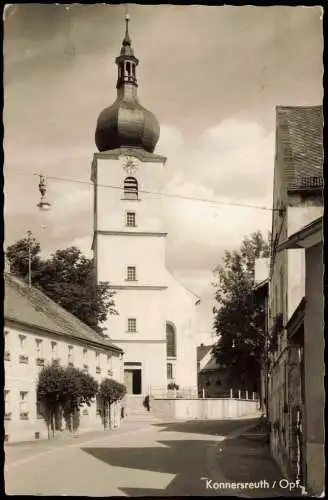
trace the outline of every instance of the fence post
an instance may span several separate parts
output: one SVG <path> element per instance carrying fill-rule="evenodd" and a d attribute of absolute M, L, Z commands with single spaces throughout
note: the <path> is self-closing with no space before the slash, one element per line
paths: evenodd
<path fill-rule="evenodd" d="M 248 392 L 246 389 L 245 393 L 245 397 L 247 401 L 248 399 Z"/>
<path fill-rule="evenodd" d="M 239 388 L 238 393 L 238 399 L 241 399 L 241 391 Z"/>
<path fill-rule="evenodd" d="M 255 400 L 255 393 L 253 391 L 253 400 Z"/>
<path fill-rule="evenodd" d="M 231 387 L 230 392 L 230 398 L 233 398 L 233 390 Z"/>

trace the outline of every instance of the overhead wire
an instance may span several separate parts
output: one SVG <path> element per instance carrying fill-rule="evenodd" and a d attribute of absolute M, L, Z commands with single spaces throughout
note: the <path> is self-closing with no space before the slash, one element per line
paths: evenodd
<path fill-rule="evenodd" d="M 236 202 L 226 201 L 215 199 L 210 199 L 193 196 L 181 195 L 169 193 L 152 191 L 148 190 L 144 190 L 140 189 L 139 192 L 145 194 L 158 196 L 166 198 L 179 199 L 189 201 L 194 201 L 212 204 L 222 205 L 233 206 L 244 208 L 249 208 L 256 209 L 273 212 L 274 211 L 278 211 L 279 209 L 272 208 L 264 206 L 241 203 Z M 61 182 L 67 182 L 86 185 L 93 187 L 94 183 L 87 181 L 77 179 L 54 176 L 45 175 L 40 173 L 29 173 L 32 175 L 40 177 L 44 177 L 46 179 L 53 180 Z M 96 183 L 97 187 L 103 188 L 120 190 L 124 190 L 124 187 L 104 184 L 97 184 Z M 20 172 L 22 173 L 26 175 L 26 172 Z"/>

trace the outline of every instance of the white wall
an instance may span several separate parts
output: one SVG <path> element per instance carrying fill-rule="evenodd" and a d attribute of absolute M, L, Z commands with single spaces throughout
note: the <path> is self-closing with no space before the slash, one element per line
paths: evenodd
<path fill-rule="evenodd" d="M 255 274 L 254 279 L 255 283 L 259 283 L 267 279 L 268 279 L 269 273 L 269 259 L 267 258 L 259 258 L 255 260 Z"/>
<path fill-rule="evenodd" d="M 182 388 L 197 388 L 197 348 L 196 313 L 196 297 L 186 290 L 173 276 L 168 273 L 168 278 L 169 287 L 167 296 L 166 311 L 166 319 L 175 325 L 177 336 L 177 356 L 175 364 L 175 382 Z"/>
<path fill-rule="evenodd" d="M 113 342 L 115 343 L 121 340 L 125 342 L 130 339 L 134 342 L 141 340 L 160 340 L 164 341 L 166 337 L 165 324 L 165 311 L 163 305 L 165 298 L 166 290 L 130 290 L 117 290 L 115 297 L 115 305 L 119 314 L 117 315 L 110 315 L 104 325 L 106 326 Z M 128 317 L 136 319 L 137 327 L 137 332 L 131 333 L 127 331 Z"/>
<path fill-rule="evenodd" d="M 124 162 L 122 158 L 120 159 L 98 159 L 96 167 L 96 176 L 98 185 L 97 190 L 97 230 L 132 230 L 161 232 L 165 230 L 164 225 L 162 196 L 140 192 L 139 200 L 124 200 L 124 189 L 108 189 L 100 185 L 107 185 L 123 188 L 125 178 L 130 175 L 123 168 Z M 164 166 L 162 163 L 144 162 L 138 162 L 137 172 L 133 175 L 138 181 L 140 191 L 162 192 L 165 176 Z M 137 229 L 125 228 L 125 213 L 130 210 L 136 211 Z"/>
<path fill-rule="evenodd" d="M 287 252 L 288 266 L 288 319 L 290 319 L 302 298 L 305 296 L 305 254 L 303 249 L 292 249 Z M 303 205 L 288 207 L 288 237 L 301 229 L 323 214 L 323 206 Z"/>
<path fill-rule="evenodd" d="M 288 237 L 290 236 L 319 217 L 323 215 L 323 206 L 319 206 L 304 204 L 305 205 L 291 206 L 288 207 Z"/>
<path fill-rule="evenodd" d="M 246 416 L 250 417 L 259 415 L 259 404 L 257 401 L 232 399 L 228 398 L 222 398 L 218 399 L 212 398 L 210 399 L 154 399 L 152 402 L 152 409 L 155 414 L 164 418 L 174 418 L 184 420 L 194 419 L 205 420 L 210 420 L 231 419 Z"/>
<path fill-rule="evenodd" d="M 166 387 L 166 342 L 159 343 L 157 342 L 142 342 L 134 343 L 132 342 L 127 345 L 126 343 L 121 343 L 120 346 L 125 352 L 124 358 L 124 362 L 140 362 L 142 370 L 141 380 L 142 386 L 142 394 L 148 394 L 150 386 L 159 387 Z M 130 366 L 126 366 L 127 370 Z"/>
<path fill-rule="evenodd" d="M 165 255 L 165 237 L 139 236 L 103 235 L 98 235 L 97 240 L 97 273 L 99 281 L 109 281 L 113 285 L 127 285 L 131 284 L 140 286 L 141 285 L 166 286 Z M 132 283 L 126 281 L 127 277 L 127 266 L 135 266 L 137 281 Z"/>
<path fill-rule="evenodd" d="M 305 255 L 303 249 L 292 249 L 288 251 L 287 255 L 288 263 L 288 315 L 287 320 L 289 320 L 295 311 L 300 302 L 305 295 Z"/>

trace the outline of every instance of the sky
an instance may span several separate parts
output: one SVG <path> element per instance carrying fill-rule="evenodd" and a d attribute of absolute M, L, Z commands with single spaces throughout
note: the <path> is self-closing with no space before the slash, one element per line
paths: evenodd
<path fill-rule="evenodd" d="M 322 11 L 320 7 L 263 7 L 144 5 L 133 4 L 128 6 L 130 18 L 130 33 L 135 54 L 140 61 L 137 71 L 140 102 L 157 116 L 162 132 L 155 152 L 167 157 L 165 193 L 219 200 L 216 204 L 170 198 L 165 201 L 165 215 L 168 233 L 167 244 L 167 266 L 179 280 L 201 298 L 198 319 L 199 342 L 211 343 L 215 289 L 212 284 L 213 269 L 220 263 L 225 250 L 237 249 L 245 236 L 259 229 L 265 234 L 271 229 L 271 210 L 234 206 L 239 203 L 271 208 L 273 184 L 275 112 L 276 105 L 300 106 L 321 104 L 323 66 Z M 69 8 L 56 4 L 8 4 L 4 18 L 4 61 L 5 247 L 25 236 L 28 228 L 40 242 L 45 255 L 74 244 L 89 256 L 92 238 L 92 189 L 90 185 L 56 180 L 50 177 L 68 178 L 89 182 L 91 161 L 96 148 L 94 138 L 97 117 L 101 111 L 115 101 L 117 70 L 114 60 L 119 53 L 124 32 L 125 5 L 73 5 Z M 48 176 L 48 197 L 52 207 L 48 213 L 38 211 L 38 178 L 35 173 Z"/>

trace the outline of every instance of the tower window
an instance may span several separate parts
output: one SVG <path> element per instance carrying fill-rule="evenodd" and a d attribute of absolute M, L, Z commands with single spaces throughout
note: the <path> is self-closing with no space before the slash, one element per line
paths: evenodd
<path fill-rule="evenodd" d="M 127 62 L 126 65 L 126 71 L 128 75 L 129 77 L 131 73 L 131 66 L 130 62 Z"/>
<path fill-rule="evenodd" d="M 127 212 L 126 217 L 126 225 L 129 227 L 135 227 L 136 225 L 136 213 L 134 212 Z"/>
<path fill-rule="evenodd" d="M 176 339 L 175 330 L 173 326 L 167 322 L 166 327 L 166 331 L 167 351 L 167 357 L 169 358 L 176 357 Z"/>
<path fill-rule="evenodd" d="M 127 269 L 127 280 L 130 281 L 136 281 L 136 267 L 134 266 L 128 266 Z"/>
<path fill-rule="evenodd" d="M 168 363 L 167 366 L 167 378 L 170 380 L 174 379 L 173 378 L 173 367 L 172 363 Z"/>
<path fill-rule="evenodd" d="M 133 177 L 127 177 L 124 182 L 124 195 L 125 199 L 133 200 L 134 199 L 138 199 L 138 180 Z"/>
<path fill-rule="evenodd" d="M 136 325 L 136 318 L 128 318 L 128 332 L 131 333 L 135 333 L 137 330 Z"/>

